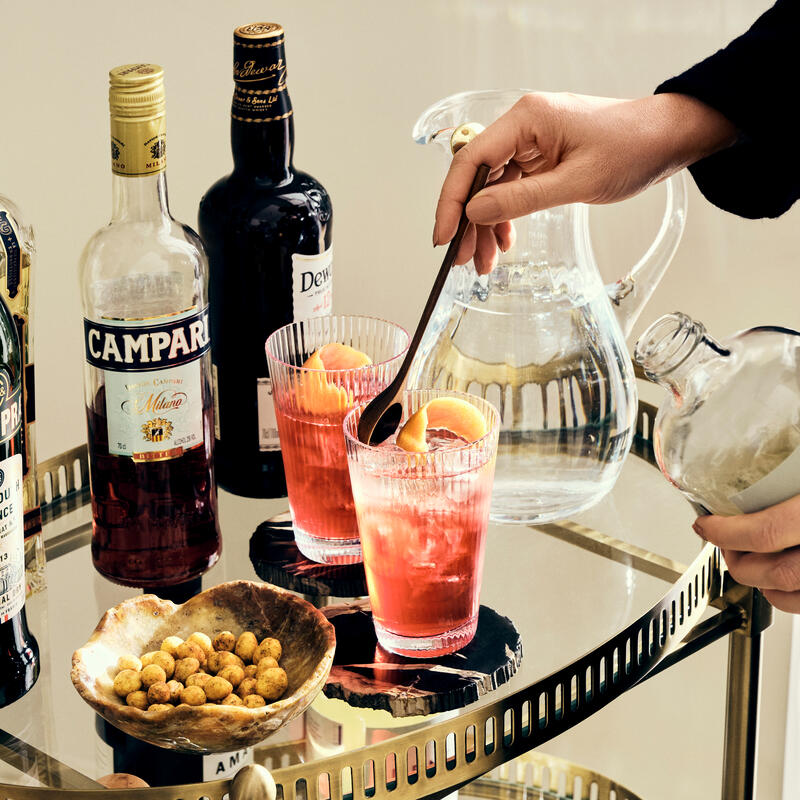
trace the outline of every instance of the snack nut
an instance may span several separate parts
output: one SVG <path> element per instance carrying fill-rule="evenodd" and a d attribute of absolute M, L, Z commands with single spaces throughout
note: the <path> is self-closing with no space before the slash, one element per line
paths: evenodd
<path fill-rule="evenodd" d="M 279 667 L 272 667 L 259 672 L 256 679 L 257 683 L 256 687 L 257 693 L 266 700 L 276 700 L 283 694 L 288 685 L 288 679 L 284 670 Z"/>
<path fill-rule="evenodd" d="M 197 659 L 201 667 L 205 667 L 207 662 L 207 655 L 201 646 L 195 642 L 188 640 L 176 648 L 176 658 L 179 659 L 193 658 Z"/>
<path fill-rule="evenodd" d="M 187 638 L 186 642 L 197 644 L 207 656 L 213 652 L 212 642 L 210 638 L 207 634 L 200 632 L 194 632 Z"/>
<path fill-rule="evenodd" d="M 180 698 L 181 703 L 185 703 L 191 706 L 198 706 L 203 704 L 206 700 L 206 695 L 202 688 L 198 686 L 187 686 L 181 691 Z"/>
<path fill-rule="evenodd" d="M 228 631 L 223 631 L 215 636 L 212 644 L 214 651 L 233 651 L 236 644 L 236 638 L 232 632 Z"/>
<path fill-rule="evenodd" d="M 237 640 L 235 649 L 235 653 L 243 660 L 249 661 L 252 660 L 253 652 L 258 647 L 258 642 L 255 636 L 252 632 L 246 631 L 241 634 Z"/>
<path fill-rule="evenodd" d="M 127 669 L 137 671 L 141 671 L 143 666 L 139 658 L 130 654 L 119 656 L 117 663 L 118 670 L 125 670 Z"/>
<path fill-rule="evenodd" d="M 232 693 L 233 688 L 230 682 L 220 677 L 213 677 L 204 685 L 205 693 L 207 698 L 212 701 L 221 700 Z"/>
<path fill-rule="evenodd" d="M 161 643 L 161 650 L 168 653 L 173 656 L 173 658 L 177 659 L 176 652 L 178 647 L 183 643 L 183 639 L 177 636 L 169 636 Z"/>
<path fill-rule="evenodd" d="M 197 672 L 199 668 L 199 662 L 195 657 L 182 659 L 176 662 L 174 674 L 174 678 L 178 681 L 185 683 L 189 676 Z"/>
<path fill-rule="evenodd" d="M 155 683 L 166 682 L 166 676 L 165 672 L 161 667 L 154 663 L 152 663 L 145 667 L 140 674 L 141 683 L 143 688 L 147 689 Z"/>
<path fill-rule="evenodd" d="M 125 699 L 127 705 L 144 710 L 148 709 L 149 701 L 147 692 L 137 690 L 128 694 Z"/>
<path fill-rule="evenodd" d="M 226 680 L 235 688 L 239 685 L 244 678 L 244 671 L 241 667 L 234 665 L 230 665 L 222 668 L 217 674 L 217 676 Z"/>
<path fill-rule="evenodd" d="M 262 707 L 266 705 L 266 701 L 261 695 L 257 694 L 250 694 L 243 698 L 243 704 L 245 707 L 252 708 Z"/>
<path fill-rule="evenodd" d="M 147 699 L 152 704 L 168 704 L 171 697 L 171 692 L 166 682 L 157 682 L 152 684 L 151 684 L 147 692 Z"/>
<path fill-rule="evenodd" d="M 124 669 L 117 674 L 114 680 L 113 687 L 116 694 L 121 697 L 125 697 L 131 693 L 139 690 L 142 685 L 141 673 L 130 669 Z"/>
<path fill-rule="evenodd" d="M 160 667 L 164 670 L 167 680 L 171 679 L 174 673 L 175 665 L 175 660 L 172 655 L 164 651 L 156 651 L 153 656 L 151 663 Z"/>

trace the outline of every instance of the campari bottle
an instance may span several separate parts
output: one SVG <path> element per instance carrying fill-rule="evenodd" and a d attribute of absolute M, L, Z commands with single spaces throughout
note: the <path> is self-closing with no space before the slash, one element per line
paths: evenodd
<path fill-rule="evenodd" d="M 210 314 L 216 414 L 216 472 L 219 485 L 233 493 L 254 497 L 275 497 L 287 494 L 264 346 L 270 333 L 295 319 L 330 314 L 332 296 L 332 210 L 329 195 L 318 181 L 293 166 L 294 136 L 293 111 L 287 88 L 283 27 L 274 23 L 253 23 L 234 30 L 234 91 L 231 115 L 232 172 L 215 183 L 200 201 L 199 230 L 208 251 L 210 270 Z"/>
<path fill-rule="evenodd" d="M 110 74 L 111 145 L 113 200 L 111 223 L 93 235 L 82 255 L 80 274 L 84 313 L 86 395 L 93 516 L 92 558 L 96 569 L 110 580 L 127 585 L 153 588 L 177 584 L 196 578 L 217 561 L 220 551 L 213 466 L 213 408 L 211 395 L 206 260 L 198 235 L 170 217 L 167 199 L 164 83 L 162 67 L 150 64 L 132 64 L 113 69 Z"/>
<path fill-rule="evenodd" d="M 25 610 L 26 583 L 24 537 L 23 482 L 23 432 L 22 353 L 17 331 L 5 302 L 0 298 L 0 707 L 6 706 L 23 696 L 34 685 L 39 673 L 39 652 L 37 643 L 28 628 Z"/>

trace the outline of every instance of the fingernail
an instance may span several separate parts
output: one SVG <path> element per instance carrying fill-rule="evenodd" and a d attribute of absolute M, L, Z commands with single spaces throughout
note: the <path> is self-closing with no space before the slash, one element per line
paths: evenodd
<path fill-rule="evenodd" d="M 701 527 L 699 523 L 695 522 L 692 527 L 696 534 L 705 541 L 707 539 L 706 538 Z"/>
<path fill-rule="evenodd" d="M 436 224 L 434 228 L 432 237 L 433 245 L 434 248 L 437 247 L 439 243 L 438 238 L 438 224 Z"/>
<path fill-rule="evenodd" d="M 469 215 L 471 220 L 485 221 L 489 222 L 498 220 L 502 217 L 500 205 L 496 199 L 490 195 L 486 196 L 479 193 L 476 197 L 472 199 L 468 205 L 469 209 Z"/>

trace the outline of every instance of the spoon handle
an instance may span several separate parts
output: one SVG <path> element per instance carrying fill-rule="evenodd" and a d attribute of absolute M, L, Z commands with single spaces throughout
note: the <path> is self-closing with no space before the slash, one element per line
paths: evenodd
<path fill-rule="evenodd" d="M 422 313 L 405 358 L 393 383 L 398 384 L 403 380 L 409 369 L 439 297 L 455 261 L 460 246 L 469 224 L 466 212 L 466 206 L 473 196 L 485 187 L 490 170 L 489 166 L 484 164 L 479 166 L 469 191 L 462 210 L 457 230 L 447 249 L 442 263 Z"/>

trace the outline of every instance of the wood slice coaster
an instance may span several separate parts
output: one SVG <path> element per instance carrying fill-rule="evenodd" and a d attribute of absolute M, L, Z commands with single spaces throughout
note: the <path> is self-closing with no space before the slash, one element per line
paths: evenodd
<path fill-rule="evenodd" d="M 257 575 L 263 580 L 286 589 L 314 597 L 362 597 L 367 595 L 366 581 L 363 564 L 333 565 L 316 563 L 303 556 L 295 545 L 290 515 L 287 511 L 260 524 L 250 539 L 250 558 Z"/>
<path fill-rule="evenodd" d="M 344 700 L 352 706 L 386 710 L 396 717 L 424 715 L 458 709 L 476 701 L 482 696 L 508 681 L 516 672 L 522 658 L 522 639 L 512 621 L 484 605 L 480 607 L 476 636 L 469 645 L 456 653 L 434 659 L 412 659 L 388 653 L 377 642 L 368 599 L 324 608 L 323 612 L 336 629 L 337 647 L 330 676 L 323 690 L 327 697 Z"/>

